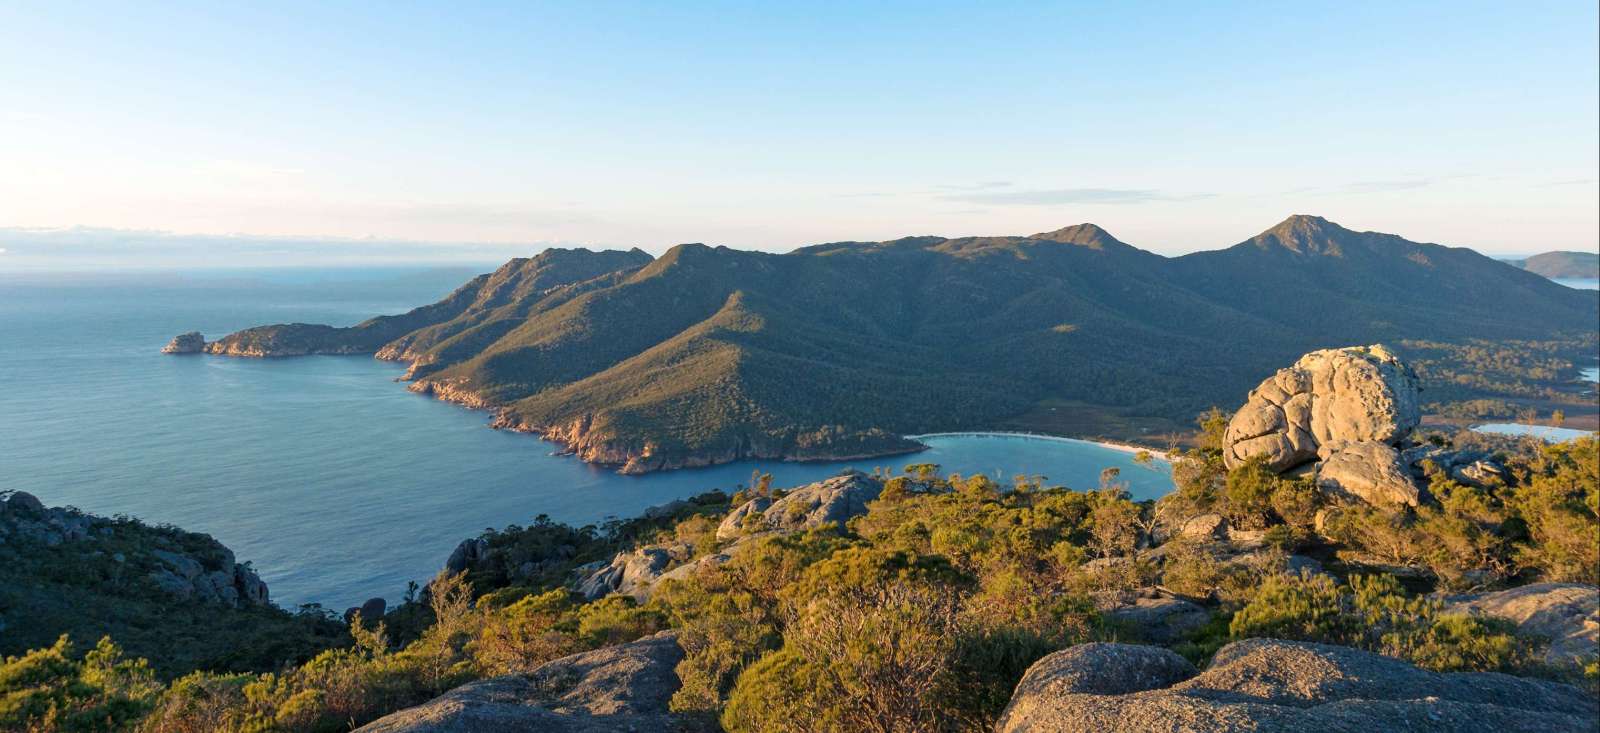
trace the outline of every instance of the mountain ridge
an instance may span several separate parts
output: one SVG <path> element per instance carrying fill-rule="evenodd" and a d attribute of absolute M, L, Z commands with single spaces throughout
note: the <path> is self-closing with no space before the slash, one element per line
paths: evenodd
<path fill-rule="evenodd" d="M 1552 251 L 1531 256 L 1527 258 L 1506 260 L 1510 264 L 1548 278 L 1562 278 L 1595 279 L 1600 278 L 1600 254 L 1592 252 L 1560 251 Z"/>
<path fill-rule="evenodd" d="M 1257 380 L 1260 371 L 1288 356 L 1332 344 L 1418 339 L 1543 338 L 1559 332 L 1592 332 L 1596 298 L 1467 250 L 1344 228 L 1319 217 L 1296 215 L 1233 247 L 1168 258 L 1127 244 L 1092 223 L 1028 236 L 921 238 L 811 245 L 783 255 L 683 243 L 654 258 L 641 251 L 558 250 L 511 262 L 430 306 L 342 329 L 294 324 L 247 329 L 206 345 L 207 353 L 250 356 L 362 352 L 410 363 L 411 390 L 494 412 L 494 426 L 540 434 L 586 460 L 639 472 L 754 458 L 795 460 L 857 458 L 917 449 L 901 435 L 1000 426 L 1018 416 L 1067 404 L 1090 426 L 1111 413 L 1176 421 Z"/>

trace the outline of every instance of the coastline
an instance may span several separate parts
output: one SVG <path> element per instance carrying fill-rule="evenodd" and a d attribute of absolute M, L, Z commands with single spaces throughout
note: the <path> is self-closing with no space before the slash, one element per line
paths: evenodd
<path fill-rule="evenodd" d="M 1170 463 L 1174 459 L 1167 451 L 1135 444 L 1087 439 L 1021 431 L 992 431 L 971 430 L 965 431 L 938 432 L 903 436 L 909 440 L 920 441 L 926 438 L 945 437 L 1023 437 L 1044 440 L 1099 446 L 1121 452 L 1135 454 L 1143 451 Z"/>
<path fill-rule="evenodd" d="M 903 439 L 916 443 L 919 447 L 843 455 L 808 455 L 744 453 L 737 452 L 714 457 L 688 456 L 649 467 L 638 460 L 644 456 L 631 454 L 620 460 L 614 454 L 595 461 L 605 451 L 585 450 L 582 439 L 571 435 L 571 425 L 565 430 L 547 426 L 535 426 L 511 421 L 503 406 L 491 404 L 472 392 L 424 378 L 415 380 L 402 376 L 392 380 L 407 385 L 407 391 L 474 411 L 488 412 L 491 416 L 488 428 L 530 435 L 557 447 L 551 454 L 573 458 L 585 464 L 613 469 L 620 475 L 645 475 L 659 472 L 707 467 L 744 460 L 775 460 L 783 462 L 808 463 L 848 460 L 862 460 L 920 453 L 928 448 L 923 439 L 942 437 L 1017 437 L 1101 447 L 1128 454 L 1145 452 L 1170 464 L 1174 458 L 1165 450 L 1131 443 L 1071 437 L 1023 431 L 981 430 L 952 431 L 901 435 Z M 213 351 L 209 347 L 220 342 L 209 342 L 202 354 L 227 358 L 284 358 L 323 354 L 341 356 L 367 356 L 378 360 L 404 362 L 402 358 L 388 358 L 370 351 L 259 353 L 239 351 Z"/>

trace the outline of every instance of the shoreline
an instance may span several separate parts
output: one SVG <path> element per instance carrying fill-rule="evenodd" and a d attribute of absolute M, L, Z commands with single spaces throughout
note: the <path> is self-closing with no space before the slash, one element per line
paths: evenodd
<path fill-rule="evenodd" d="M 1167 451 L 1135 444 L 1079 438 L 1021 431 L 992 431 L 971 430 L 967 431 L 938 432 L 902 436 L 909 440 L 920 441 L 926 438 L 949 437 L 1020 437 L 1043 440 L 1099 446 L 1120 452 L 1134 454 L 1141 452 L 1147 452 L 1152 456 L 1171 463 L 1173 458 Z"/>

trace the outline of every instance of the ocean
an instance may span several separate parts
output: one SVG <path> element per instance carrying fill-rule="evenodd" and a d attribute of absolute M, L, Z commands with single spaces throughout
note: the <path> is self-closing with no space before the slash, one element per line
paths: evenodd
<path fill-rule="evenodd" d="M 630 478 L 553 453 L 555 447 L 534 437 L 488 429 L 488 415 L 412 394 L 395 381 L 404 366 L 367 357 L 321 356 L 263 360 L 159 354 L 159 348 L 180 331 L 199 330 L 212 339 L 246 326 L 294 321 L 343 325 L 434 301 L 484 268 L 405 268 L 67 275 L 0 274 L 0 490 L 26 490 L 45 502 L 209 533 L 254 564 L 280 606 L 316 602 L 339 611 L 373 596 L 398 601 L 408 581 L 430 579 L 457 543 L 487 528 L 526 523 L 540 514 L 576 525 L 635 515 L 647 507 L 713 489 L 734 490 L 758 471 L 773 473 L 777 487 L 798 485 L 844 471 L 929 461 L 963 474 L 986 473 L 1004 482 L 1022 472 L 1076 488 L 1094 488 L 1103 467 L 1119 467 L 1135 498 L 1155 498 L 1172 487 L 1165 465 L 1137 466 L 1128 452 L 1089 443 L 1032 437 L 969 434 L 929 437 L 930 450 L 913 455 L 828 464 L 741 463 Z"/>

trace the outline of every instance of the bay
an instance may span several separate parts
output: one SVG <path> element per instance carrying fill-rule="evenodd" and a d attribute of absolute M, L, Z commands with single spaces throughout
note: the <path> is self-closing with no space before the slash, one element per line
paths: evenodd
<path fill-rule="evenodd" d="M 1171 488 L 1167 464 L 1137 465 L 1129 451 L 1078 441 L 1011 435 L 966 434 L 929 437 L 927 452 L 865 461 L 807 464 L 748 462 L 629 478 L 552 453 L 553 446 L 530 436 L 489 430 L 486 415 L 409 393 L 396 380 L 403 366 L 363 357 L 320 356 L 263 360 L 161 355 L 158 348 L 178 332 L 201 329 L 210 339 L 253 324 L 294 321 L 342 325 L 434 301 L 483 268 L 206 271 L 68 275 L 0 275 L 0 490 L 26 490 L 50 505 L 71 505 L 96 514 L 123 514 L 213 535 L 255 565 L 280 605 L 317 602 L 338 610 L 375 596 L 397 601 L 408 581 L 429 579 L 459 541 L 491 527 L 526 523 L 539 515 L 579 524 L 635 515 L 647 507 L 713 489 L 732 490 L 749 482 L 753 472 L 770 472 L 780 488 L 817 480 L 843 471 L 930 461 L 960 474 L 986 473 L 1005 483 L 1015 474 L 1043 475 L 1048 483 L 1093 489 L 1103 468 L 1116 467 L 1136 498 L 1155 498 Z"/>

